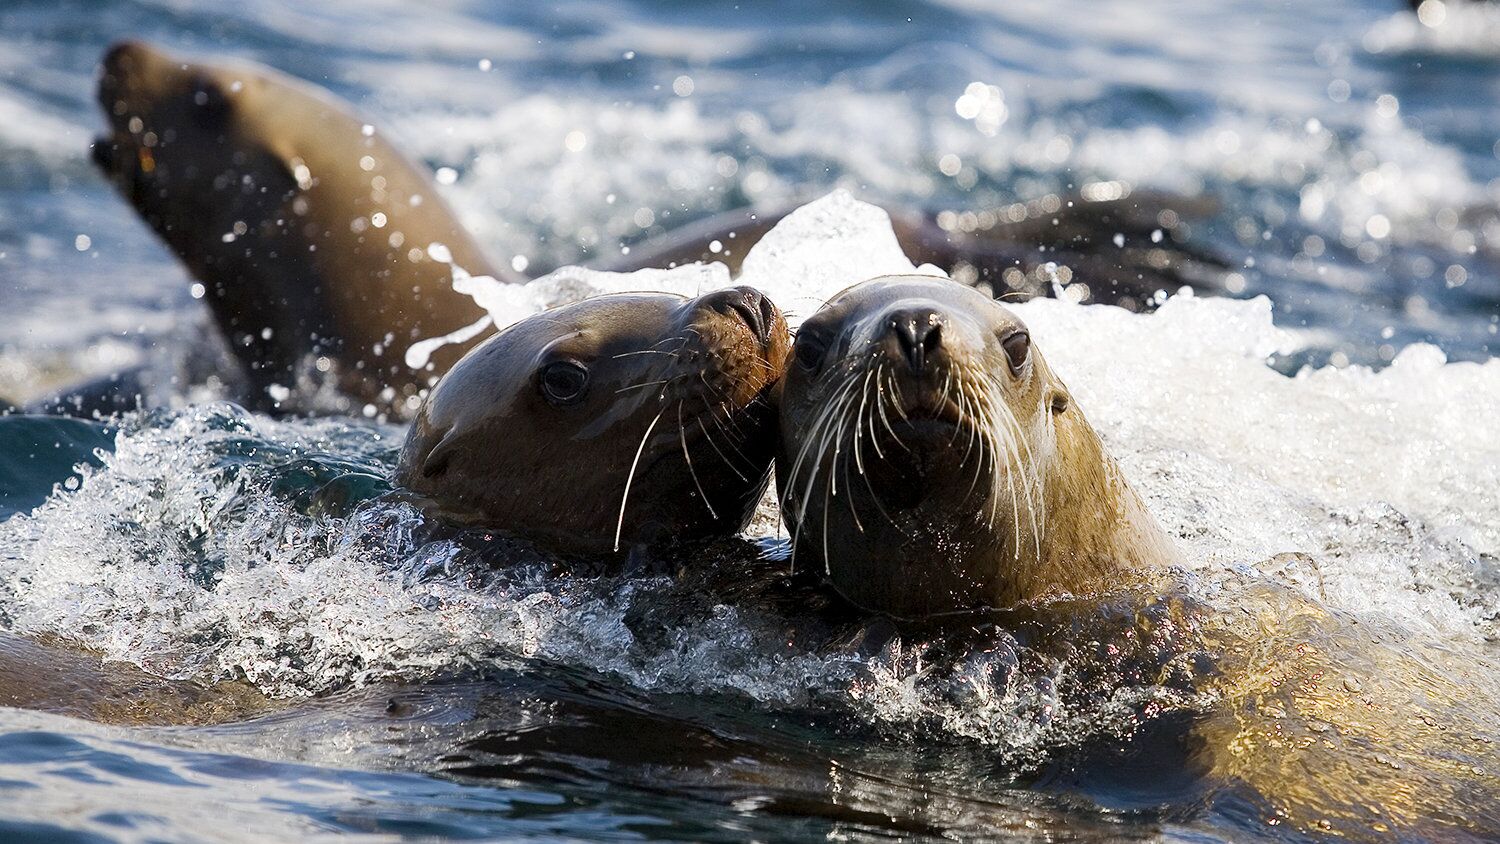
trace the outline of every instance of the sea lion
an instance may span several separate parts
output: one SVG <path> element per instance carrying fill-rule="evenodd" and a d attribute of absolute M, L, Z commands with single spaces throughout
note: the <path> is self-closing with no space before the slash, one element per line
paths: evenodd
<path fill-rule="evenodd" d="M 524 278 L 489 259 L 443 202 L 425 168 L 410 162 L 348 104 L 309 83 L 252 62 L 190 62 L 141 42 L 127 41 L 110 48 L 103 60 L 97 95 L 112 130 L 93 145 L 95 159 L 121 193 L 199 280 L 216 321 L 249 377 L 249 395 L 236 397 L 258 411 L 375 410 L 397 419 L 411 418 L 425 388 L 488 333 L 483 311 L 452 285 L 452 268 L 513 283 Z M 1141 308 L 1161 288 L 1212 287 L 1224 263 L 1187 245 L 1185 219 L 1210 213 L 1213 201 L 1141 191 L 1110 181 L 977 213 L 890 209 L 894 230 L 906 254 L 1000 293 L 1050 294 L 1071 282 L 1074 295 Z M 596 265 L 616 272 L 700 261 L 721 261 L 735 271 L 746 252 L 790 210 L 737 209 L 655 237 Z M 412 341 L 457 333 L 466 339 L 444 347 L 420 370 L 404 365 Z M 337 386 L 331 397 L 317 390 L 324 379 Z"/>
<path fill-rule="evenodd" d="M 201 725 L 241 721 L 273 711 L 278 706 L 246 682 L 233 680 L 206 685 L 157 677 L 136 666 L 121 662 L 107 663 L 99 656 L 48 637 L 38 639 L 0 631 L 0 706 L 38 710 L 112 724 L 139 725 Z"/>
<path fill-rule="evenodd" d="M 322 372 L 358 404 L 398 413 L 435 375 L 405 366 L 403 353 L 414 340 L 455 332 L 486 317 L 470 298 L 451 290 L 452 267 L 509 280 L 511 274 L 490 262 L 435 189 L 425 169 L 408 161 L 384 136 L 320 88 L 250 63 L 191 63 L 140 42 L 126 40 L 105 54 L 97 96 L 110 124 L 111 134 L 94 142 L 94 158 L 120 192 L 199 280 L 221 331 L 249 374 L 253 393 L 248 402 L 259 408 L 290 402 L 299 381 Z M 434 366 L 439 374 L 468 347 L 460 344 L 439 351 Z"/>
<path fill-rule="evenodd" d="M 1188 779 L 1172 787 L 1193 802 L 1304 833 L 1367 840 L 1385 836 L 1489 840 L 1499 828 L 1500 769 L 1495 763 L 1497 676 L 1491 659 L 1374 619 L 1348 617 L 1271 580 L 1227 573 L 1215 582 L 1211 604 L 1185 587 L 1175 548 L 1112 461 L 1075 402 L 1016 316 L 989 298 L 945 279 L 901 276 L 866 281 L 839 294 L 799 328 L 788 372 L 777 392 L 782 424 L 776 478 L 797 567 L 818 565 L 840 594 L 857 606 L 959 632 L 993 624 L 1018 624 L 1035 646 L 1044 630 L 1072 675 L 1102 674 L 1160 686 L 1191 696 L 1188 717 L 1152 727 L 1151 702 L 1140 712 L 1133 753 Z M 992 608 L 955 626 L 943 614 Z M 1097 772 L 1075 771 L 1068 777 L 1085 780 Z M 1130 640 L 1148 645 L 1131 657 Z M 1128 634 L 1104 635 L 1113 623 Z"/>
<path fill-rule="evenodd" d="M 779 386 L 780 430 L 777 481 L 783 516 L 794 538 L 794 563 L 821 566 L 837 591 L 858 606 L 908 618 L 1011 605 L 1059 593 L 1087 594 L 1105 584 L 1114 587 L 1176 559 L 1171 543 L 1126 481 L 1063 384 L 1034 345 L 1023 322 L 995 300 L 961 284 L 937 277 L 891 276 L 856 285 L 835 296 L 799 328 L 787 374 Z"/>
<path fill-rule="evenodd" d="M 1076 191 L 1048 194 L 996 208 L 956 211 L 884 206 L 899 246 L 914 265 L 933 264 L 963 283 L 982 287 L 997 295 L 1053 296 L 1066 288 L 1074 301 L 1105 302 L 1137 311 L 1151 307 L 1158 292 L 1188 286 L 1206 293 L 1224 292 L 1225 259 L 1196 244 L 1190 222 L 1215 214 L 1219 204 L 1210 196 L 1188 196 L 1133 188 L 1124 182 L 1088 182 Z M 793 210 L 796 206 L 773 209 L 734 209 L 665 232 L 599 264 L 603 270 L 618 271 L 701 262 L 721 262 L 736 276 L 749 249 Z"/>
<path fill-rule="evenodd" d="M 444 517 L 514 533 L 565 552 L 599 554 L 660 537 L 690 538 L 736 532 L 745 525 L 768 482 L 775 438 L 775 413 L 766 395 L 782 373 L 791 342 L 785 321 L 773 302 L 752 289 L 739 286 L 688 299 L 670 294 L 619 294 L 596 297 L 539 314 L 511 326 L 471 351 L 442 378 L 423 404 L 405 442 L 396 474 L 397 483 L 431 500 Z"/>

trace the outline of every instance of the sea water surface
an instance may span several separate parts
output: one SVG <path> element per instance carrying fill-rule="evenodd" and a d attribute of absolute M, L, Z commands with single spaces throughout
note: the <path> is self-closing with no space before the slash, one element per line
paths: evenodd
<path fill-rule="evenodd" d="M 745 273 L 802 316 L 842 283 L 908 267 L 874 206 L 978 209 L 1098 180 L 1218 197 L 1222 207 L 1195 235 L 1230 260 L 1229 300 L 1165 293 L 1153 314 L 1043 299 L 1015 307 L 1155 513 L 1188 553 L 1187 578 L 1210 604 L 1228 578 L 1269 580 L 1352 622 L 1436 644 L 1480 670 L 1476 690 L 1493 687 L 1500 593 L 1500 366 L 1490 361 L 1500 310 L 1494 215 L 1500 15 L 1451 3 L 1419 19 L 1394 4 L 1139 3 L 719 4 L 580 2 L 534 5 L 244 2 L 226 10 L 180 3 L 10 3 L 0 14 L 0 396 L 22 400 L 61 383 L 138 362 L 175 373 L 207 323 L 184 272 L 89 167 L 93 68 L 107 41 L 130 34 L 188 50 L 255 58 L 326 85 L 356 103 L 436 171 L 447 195 L 494 254 L 531 274 L 594 259 L 720 209 L 808 202 Z M 863 620 L 834 643 L 786 602 L 727 597 L 722 584 L 650 568 L 562 578 L 546 557 L 482 534 L 448 532 L 384 493 L 402 430 L 374 419 L 272 420 L 164 382 L 158 408 L 107 423 L 0 417 L 0 619 L 7 634 L 66 641 L 159 678 L 245 681 L 277 701 L 269 711 L 222 727 L 116 727 L 20 709 L 0 709 L 0 833 L 51 840 L 264 840 L 338 835 L 726 840 L 906 836 L 1206 840 L 1298 834 L 1249 797 L 1209 801 L 1149 763 L 1111 783 L 1077 777 L 1092 754 L 1211 704 L 1184 688 L 991 630 L 960 644 Z M 729 280 L 711 267 L 622 278 L 570 270 L 486 302 L 503 324 L 566 292 L 713 287 Z M 704 565 L 742 566 L 746 583 L 773 583 L 788 562 L 773 514 L 763 514 L 744 542 L 686 551 Z M 1101 630 L 1103 647 L 1151 650 L 1122 631 Z"/>

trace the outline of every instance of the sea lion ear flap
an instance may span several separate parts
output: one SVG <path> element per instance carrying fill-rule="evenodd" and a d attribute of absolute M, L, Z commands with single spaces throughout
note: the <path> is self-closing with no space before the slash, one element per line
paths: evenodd
<path fill-rule="evenodd" d="M 454 430 L 450 429 L 444 436 L 427 454 L 421 464 L 421 475 L 425 478 L 432 478 L 445 473 L 449 466 L 455 450 L 457 437 Z"/>
<path fill-rule="evenodd" d="M 1066 411 L 1070 405 L 1071 401 L 1071 397 L 1065 389 L 1058 387 L 1054 387 L 1051 392 L 1049 403 L 1050 410 L 1054 415 L 1058 415 Z"/>

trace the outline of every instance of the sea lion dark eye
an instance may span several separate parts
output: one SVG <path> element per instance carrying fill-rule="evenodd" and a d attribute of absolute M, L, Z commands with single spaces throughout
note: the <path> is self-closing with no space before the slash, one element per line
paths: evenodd
<path fill-rule="evenodd" d="M 799 332 L 795 341 L 794 352 L 798 363 L 805 369 L 811 372 L 817 371 L 820 367 L 827 351 L 826 341 L 821 337 L 810 332 Z"/>
<path fill-rule="evenodd" d="M 1029 359 L 1030 342 L 1028 333 L 1024 331 L 1016 331 L 1005 338 L 1001 343 L 1008 359 L 1011 370 L 1018 375 Z"/>
<path fill-rule="evenodd" d="M 550 402 L 557 405 L 572 404 L 581 398 L 586 388 L 588 380 L 588 372 L 585 367 L 575 361 L 559 361 L 545 365 L 540 374 L 540 389 L 545 398 Z"/>

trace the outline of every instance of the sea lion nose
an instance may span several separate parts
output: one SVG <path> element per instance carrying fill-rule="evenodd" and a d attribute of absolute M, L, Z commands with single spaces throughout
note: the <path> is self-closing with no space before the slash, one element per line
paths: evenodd
<path fill-rule="evenodd" d="M 775 305 L 763 294 L 751 287 L 739 286 L 704 295 L 701 300 L 702 304 L 727 316 L 735 316 L 745 323 L 759 342 L 766 345 L 771 341 L 770 333 L 775 322 L 776 312 Z"/>
<path fill-rule="evenodd" d="M 885 323 L 887 336 L 893 337 L 898 350 L 914 372 L 922 373 L 927 365 L 941 350 L 944 320 L 942 314 L 930 308 L 900 308 L 889 313 Z"/>

